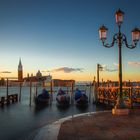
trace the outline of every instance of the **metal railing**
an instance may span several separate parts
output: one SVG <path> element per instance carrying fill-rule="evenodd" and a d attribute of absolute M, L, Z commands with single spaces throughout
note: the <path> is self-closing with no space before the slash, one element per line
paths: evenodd
<path fill-rule="evenodd" d="M 97 97 L 96 101 L 97 100 L 96 102 L 98 103 L 102 103 L 113 106 L 116 104 L 117 98 L 119 95 L 118 90 L 119 92 L 119 87 L 98 87 Z M 130 108 L 133 108 L 134 107 L 136 103 L 140 104 L 140 87 L 136 86 L 138 87 L 123 87 L 122 90 L 122 96 L 124 100 L 126 106 Z"/>

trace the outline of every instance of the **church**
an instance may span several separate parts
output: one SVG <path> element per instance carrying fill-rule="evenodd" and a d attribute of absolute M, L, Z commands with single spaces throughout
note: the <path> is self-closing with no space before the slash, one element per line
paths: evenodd
<path fill-rule="evenodd" d="M 23 82 L 23 69 L 21 61 L 21 59 L 19 60 L 18 71 L 18 80 L 19 82 Z"/>
<path fill-rule="evenodd" d="M 37 75 L 29 74 L 28 72 L 27 77 L 24 77 L 23 79 L 23 68 L 22 63 L 20 58 L 18 68 L 18 82 L 24 82 L 25 85 L 29 85 L 31 81 L 32 82 L 38 82 L 39 84 L 44 86 L 50 84 L 51 82 L 52 81 L 53 81 L 53 86 L 66 86 L 64 87 L 68 86 L 72 86 L 70 85 L 75 84 L 75 80 L 68 80 L 54 79 L 52 80 L 52 76 L 50 74 L 46 76 L 43 76 L 41 72 L 40 71 L 39 69 L 36 74 Z"/>
<path fill-rule="evenodd" d="M 36 75 L 31 74 L 30 76 L 28 72 L 27 77 L 24 77 L 23 79 L 23 68 L 22 63 L 20 58 L 19 62 L 18 67 L 18 82 L 47 82 L 45 81 L 50 82 L 52 80 L 52 76 L 50 74 L 46 76 L 43 76 L 41 72 L 40 71 L 39 69 L 37 73 L 36 74 Z"/>

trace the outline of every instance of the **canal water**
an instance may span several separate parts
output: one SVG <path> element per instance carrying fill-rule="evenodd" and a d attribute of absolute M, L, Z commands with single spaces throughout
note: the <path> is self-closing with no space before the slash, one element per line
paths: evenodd
<path fill-rule="evenodd" d="M 32 102 L 31 106 L 29 106 L 30 88 L 28 87 L 22 87 L 21 102 L 13 103 L 15 104 L 6 105 L 2 108 L 1 106 L 0 109 L 0 140 L 28 140 L 33 138 L 33 137 L 40 128 L 46 125 L 56 121 L 61 118 L 81 113 L 92 112 L 96 111 L 105 110 L 105 108 L 101 107 L 95 107 L 97 106 L 92 103 L 93 94 L 90 95 L 91 100 L 88 107 L 83 109 L 77 108 L 73 102 L 68 108 L 60 108 L 57 104 L 55 99 L 56 95 L 56 93 L 53 94 L 53 99 L 52 104 L 47 106 L 47 107 L 39 109 L 36 109 L 33 101 L 33 97 L 35 93 L 35 88 L 32 88 Z M 19 87 L 10 87 L 9 90 L 9 94 L 14 93 L 19 93 Z M 6 96 L 6 87 L 0 87 L 0 96 Z M 92 93 L 93 89 L 92 89 L 85 87 L 80 87 L 86 90 L 86 94 L 89 96 L 89 92 Z M 38 93 L 41 93 L 42 87 L 38 88 Z M 57 88 L 54 89 L 57 90 Z"/>

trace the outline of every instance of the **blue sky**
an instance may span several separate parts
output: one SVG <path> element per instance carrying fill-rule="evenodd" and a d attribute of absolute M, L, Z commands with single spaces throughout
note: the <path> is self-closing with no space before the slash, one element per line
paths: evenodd
<path fill-rule="evenodd" d="M 36 73 L 39 69 L 42 71 L 49 70 L 53 77 L 54 78 L 84 80 L 92 80 L 95 75 L 96 77 L 96 67 L 97 63 L 105 65 L 110 69 L 117 69 L 113 63 L 118 64 L 118 50 L 117 45 L 109 49 L 103 47 L 99 39 L 98 29 L 103 23 L 109 28 L 107 41 L 111 42 L 112 35 L 117 32 L 117 26 L 115 22 L 114 12 L 120 7 L 125 13 L 124 22 L 122 26 L 122 30 L 127 36 L 129 43 L 131 43 L 131 31 L 135 26 L 140 27 L 140 20 L 139 16 L 140 10 L 139 6 L 140 2 L 139 0 L 128 0 L 130 1 L 122 0 L 11 0 L 5 0 L 0 2 L 0 45 L 1 49 L 0 62 L 1 71 L 11 71 L 13 76 L 17 76 L 17 67 L 19 59 L 21 56 L 25 76 L 29 73 Z M 123 46 L 123 72 L 124 70 L 123 78 L 126 80 L 130 79 L 133 80 L 139 80 L 138 78 L 140 69 L 139 65 L 140 59 L 140 43 L 138 43 L 138 47 L 133 50 L 128 49 Z M 101 73 L 101 77 L 105 79 L 118 79 L 118 72 L 109 72 L 105 71 Z M 74 70 L 69 72 L 63 71 L 54 71 L 60 68 L 69 68 Z M 76 71 L 76 69 L 81 69 L 81 71 Z M 128 63 L 129 62 L 138 62 L 136 63 Z M 4 77 L 6 74 L 2 74 Z"/>

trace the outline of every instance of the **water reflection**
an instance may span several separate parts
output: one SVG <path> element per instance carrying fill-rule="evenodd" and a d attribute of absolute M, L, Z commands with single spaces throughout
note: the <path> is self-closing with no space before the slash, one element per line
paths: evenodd
<path fill-rule="evenodd" d="M 57 109 L 61 112 L 61 111 L 65 111 L 69 109 L 70 105 L 63 106 L 58 104 L 56 104 Z"/>
<path fill-rule="evenodd" d="M 90 106 L 86 105 L 82 105 L 84 106 L 76 106 L 76 108 L 82 112 L 83 112 L 87 111 L 88 113 L 89 109 L 88 107 Z"/>
<path fill-rule="evenodd" d="M 39 105 L 34 107 L 34 112 L 37 113 L 43 111 L 45 109 L 46 109 L 47 106 L 50 106 L 48 105 L 44 106 L 45 105 L 41 106 L 43 105 Z"/>

